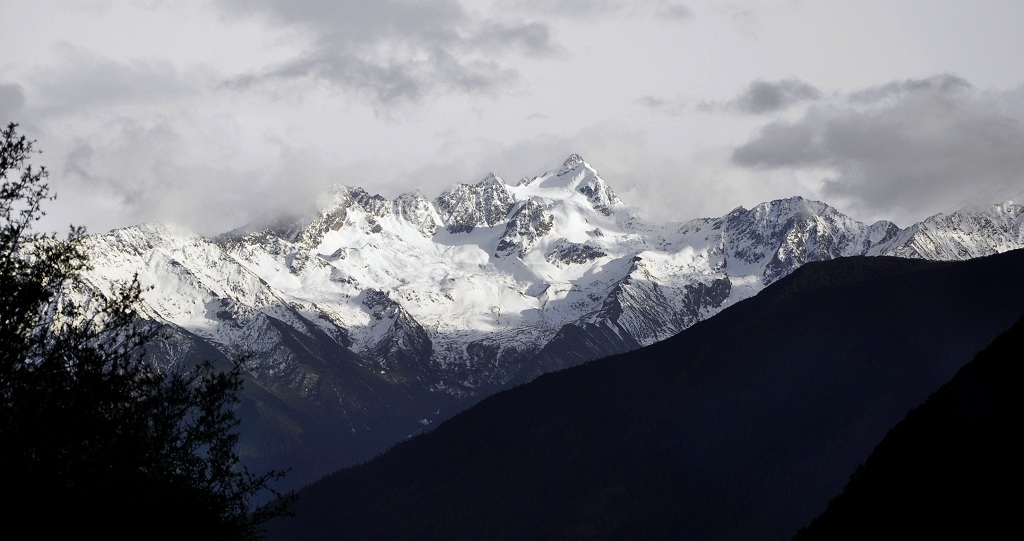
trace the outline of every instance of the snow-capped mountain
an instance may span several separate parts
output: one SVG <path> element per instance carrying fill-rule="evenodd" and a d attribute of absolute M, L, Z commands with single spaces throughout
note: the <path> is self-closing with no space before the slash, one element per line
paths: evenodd
<path fill-rule="evenodd" d="M 750 296 L 806 262 L 858 255 L 888 255 L 941 260 L 970 258 L 1024 247 L 1024 208 L 1010 202 L 987 209 L 937 216 L 903 230 L 889 222 L 861 224 L 825 204 L 796 197 L 737 209 L 724 216 L 667 224 L 649 224 L 618 198 L 598 171 L 574 154 L 558 168 L 511 186 L 494 173 L 476 184 L 458 184 L 431 200 L 420 193 L 406 193 L 392 201 L 357 187 L 333 187 L 329 204 L 308 217 L 245 227 L 211 239 L 153 224 L 124 228 L 87 239 L 93 267 L 86 281 L 102 294 L 137 272 L 144 288 L 142 316 L 164 327 L 155 356 L 164 363 L 189 362 L 197 355 L 250 356 L 252 414 L 261 434 L 248 453 L 272 463 L 305 453 L 310 477 L 365 458 L 472 400 L 554 369 L 657 342 Z"/>

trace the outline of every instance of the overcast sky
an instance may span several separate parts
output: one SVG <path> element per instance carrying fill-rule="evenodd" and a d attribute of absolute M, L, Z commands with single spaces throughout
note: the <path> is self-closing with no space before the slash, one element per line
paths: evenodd
<path fill-rule="evenodd" d="M 891 219 L 901 226 L 966 206 L 1024 197 L 1024 0 L 823 1 L 569 0 L 216 0 L 59 1 L 6 0 L 0 4 L 0 122 L 19 122 L 22 133 L 35 140 L 57 196 L 42 227 L 62 231 L 72 222 L 95 232 L 148 221 L 168 221 L 212 235 L 274 213 L 311 205 L 332 182 L 362 187 L 390 198 L 415 189 L 432 198 L 455 182 L 475 183 L 492 171 L 511 183 L 558 167 L 570 153 L 580 153 L 625 201 L 658 220 L 678 220 L 721 215 L 736 207 L 797 195 L 825 201 L 859 220 Z"/>

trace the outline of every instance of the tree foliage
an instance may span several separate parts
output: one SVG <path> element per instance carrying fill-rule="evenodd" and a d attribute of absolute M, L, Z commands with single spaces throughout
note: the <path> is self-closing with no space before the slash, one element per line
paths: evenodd
<path fill-rule="evenodd" d="M 84 229 L 72 227 L 65 238 L 34 231 L 33 225 L 43 214 L 42 206 L 53 197 L 46 182 L 47 171 L 29 164 L 34 143 L 18 133 L 16 123 L 2 130 L 0 153 L 0 431 L 0 466 L 11 503 L 6 509 L 9 527 L 20 523 L 41 534 L 52 528 L 99 533 L 109 538 L 150 536 L 137 527 L 156 528 L 158 537 L 257 539 L 266 520 L 285 513 L 291 498 L 274 491 L 270 485 L 282 472 L 255 474 L 240 466 L 234 449 L 238 439 L 234 407 L 242 380 L 242 362 L 220 371 L 209 363 L 162 373 L 144 360 L 145 347 L 157 328 L 138 317 L 136 307 L 141 294 L 137 279 L 122 286 L 114 295 L 105 297 L 83 285 L 81 275 L 89 266 L 84 247 Z"/>

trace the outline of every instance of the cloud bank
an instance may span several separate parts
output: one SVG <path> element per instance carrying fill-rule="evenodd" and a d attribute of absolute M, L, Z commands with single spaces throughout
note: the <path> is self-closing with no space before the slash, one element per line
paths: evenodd
<path fill-rule="evenodd" d="M 812 107 L 800 119 L 790 122 L 777 121 L 765 125 L 755 136 L 732 152 L 732 163 L 757 170 L 800 169 L 825 169 L 831 173 L 822 180 L 821 196 L 829 200 L 842 200 L 858 211 L 876 216 L 904 217 L 925 209 L 948 211 L 994 196 L 1008 196 L 1017 193 L 1012 182 L 1001 195 L 991 190 L 1005 183 L 1024 167 L 1024 93 L 1020 89 L 1004 92 L 981 92 L 962 78 L 946 74 L 923 79 L 904 80 L 850 92 L 843 102 Z"/>
<path fill-rule="evenodd" d="M 0 3 L 0 67 L 0 115 L 36 140 L 57 198 L 44 226 L 60 231 L 72 222 L 96 231 L 148 221 L 171 221 L 212 235 L 275 214 L 307 208 L 330 183 L 356 185 L 390 198 L 417 188 L 430 197 L 456 182 L 475 182 L 492 170 L 511 182 L 555 167 L 576 151 L 598 168 L 622 198 L 662 221 L 721 215 L 735 207 L 793 195 L 820 198 L 859 219 L 888 218 L 904 225 L 966 202 L 992 203 L 1022 191 L 1022 58 L 1019 26 L 1024 6 L 1007 3 L 975 10 L 945 2 L 896 6 L 841 2 L 733 2 L 715 5 L 671 0 L 465 0 L 411 1 L 242 0 L 72 3 L 40 0 Z M 881 18 L 882 10 L 908 16 Z"/>
<path fill-rule="evenodd" d="M 323 2 L 312 0 L 269 0 L 256 3 L 239 0 L 224 0 L 219 3 L 226 12 L 235 16 L 268 18 L 276 24 L 291 28 L 309 40 L 302 53 L 287 61 L 257 72 L 246 74 L 229 81 L 230 85 L 242 89 L 268 81 L 312 79 L 364 94 L 387 106 L 421 99 L 432 92 L 492 93 L 516 80 L 519 73 L 505 62 L 511 54 L 546 55 L 558 50 L 548 26 L 540 22 L 499 20 L 474 13 L 452 0 L 425 1 L 393 0 Z"/>

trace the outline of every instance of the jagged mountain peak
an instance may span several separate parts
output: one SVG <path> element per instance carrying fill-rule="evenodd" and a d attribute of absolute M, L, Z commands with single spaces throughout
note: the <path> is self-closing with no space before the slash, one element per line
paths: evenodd
<path fill-rule="evenodd" d="M 598 175 L 597 171 L 578 154 L 573 153 L 558 168 L 546 171 L 540 175 L 530 178 L 525 177 L 518 182 L 516 186 L 530 186 L 548 188 L 565 188 L 572 189 L 580 178 L 588 172 L 592 175 Z"/>
<path fill-rule="evenodd" d="M 245 239 L 256 242 L 260 239 L 275 238 L 282 241 L 302 244 L 311 247 L 317 246 L 328 232 L 339 230 L 347 225 L 363 228 L 375 234 L 384 231 L 383 222 L 395 218 L 410 224 L 428 238 L 433 235 L 441 220 L 432 202 L 419 190 L 405 192 L 392 200 L 380 194 L 372 194 L 362 187 L 339 184 L 332 184 L 325 189 L 316 206 L 312 206 L 305 212 L 283 214 L 275 218 L 255 222 L 215 237 L 219 242 L 236 243 Z"/>
<path fill-rule="evenodd" d="M 315 218 L 316 213 L 315 209 L 305 213 L 297 213 L 293 212 L 285 213 L 272 217 L 255 221 L 216 236 L 213 240 L 223 243 L 231 243 L 258 237 L 262 238 L 270 236 L 283 240 L 294 241 L 301 233 Z"/>
<path fill-rule="evenodd" d="M 135 225 L 122 227 L 111 230 L 104 235 L 109 236 L 120 236 L 139 235 L 149 237 L 201 238 L 201 236 L 183 227 L 171 223 L 159 222 L 145 222 Z"/>
<path fill-rule="evenodd" d="M 550 199 L 565 199 L 575 193 L 583 194 L 594 209 L 606 215 L 610 215 L 613 207 L 620 205 L 621 201 L 595 168 L 590 165 L 578 154 L 574 153 L 567 158 L 559 169 L 551 171 L 529 180 L 524 179 L 515 188 L 519 197 L 540 196 Z"/>
<path fill-rule="evenodd" d="M 559 174 L 564 174 L 576 168 L 581 165 L 588 165 L 585 161 L 582 156 L 576 153 L 573 153 L 564 161 L 560 170 L 559 169 Z"/>
<path fill-rule="evenodd" d="M 420 189 L 415 189 L 410 191 L 405 192 L 396 197 L 395 202 L 404 201 L 423 200 L 430 201 L 427 197 Z"/>
<path fill-rule="evenodd" d="M 290 210 L 257 220 L 213 237 L 214 241 L 222 243 L 235 243 L 248 239 L 267 238 L 271 237 L 290 242 L 301 242 L 305 236 L 308 241 L 310 227 L 316 228 L 325 221 L 334 222 L 344 219 L 347 210 L 361 199 L 367 202 L 371 200 L 378 205 L 387 205 L 386 200 L 378 195 L 370 196 L 364 189 L 341 184 L 331 184 L 325 188 L 318 198 L 303 210 Z"/>
<path fill-rule="evenodd" d="M 423 235 L 428 238 L 434 235 L 438 226 L 443 222 L 433 204 L 418 189 L 416 191 L 403 193 L 395 201 L 394 206 L 395 212 L 398 216 L 414 226 Z"/>
<path fill-rule="evenodd" d="M 481 181 L 476 184 L 480 186 L 495 184 L 499 184 L 504 185 L 505 183 L 503 179 L 500 176 L 493 172 L 489 172 Z"/>
<path fill-rule="evenodd" d="M 504 220 L 515 201 L 507 186 L 501 178 L 492 174 L 474 185 L 457 184 L 437 197 L 435 201 L 438 213 L 449 232 L 453 233 L 470 232 L 477 227 L 491 227 Z"/>
<path fill-rule="evenodd" d="M 580 155 L 574 153 L 567 158 L 560 167 L 554 172 L 556 177 L 564 177 L 568 176 L 575 177 L 579 177 L 588 173 L 594 176 L 598 176 L 597 170 L 583 159 Z"/>
<path fill-rule="evenodd" d="M 749 210 L 741 206 L 734 209 L 723 218 L 727 224 L 742 223 L 745 227 L 758 226 L 770 231 L 779 231 L 791 229 L 795 227 L 810 227 L 816 224 L 822 227 L 850 229 L 851 228 L 860 229 L 866 226 L 825 203 L 799 196 L 764 202 L 754 206 Z M 871 226 L 877 229 L 885 230 L 895 226 L 889 222 L 882 221 Z"/>
<path fill-rule="evenodd" d="M 975 206 L 955 211 L 949 214 L 939 213 L 925 219 L 921 224 L 929 224 L 961 220 L 965 218 L 976 218 L 982 216 L 993 219 L 1017 219 L 1024 211 L 1024 206 L 1017 203 L 1012 200 L 1007 200 L 1001 203 Z"/>
<path fill-rule="evenodd" d="M 1019 247 L 1024 240 L 1024 207 L 1009 200 L 999 204 L 956 211 L 950 214 L 936 214 L 899 232 L 888 242 L 875 247 L 873 253 L 888 253 L 902 257 L 933 259 L 964 259 L 995 254 Z"/>
<path fill-rule="evenodd" d="M 822 214 L 839 214 L 838 210 L 822 202 L 796 195 L 788 198 L 782 198 L 760 203 L 748 209 L 742 206 L 737 207 L 730 212 L 728 216 L 752 214 L 766 220 L 786 216 L 806 216 Z"/>

